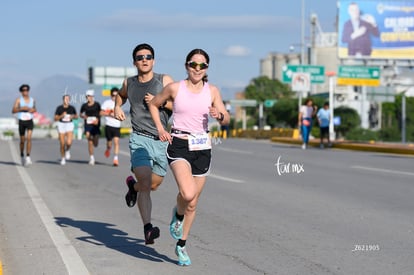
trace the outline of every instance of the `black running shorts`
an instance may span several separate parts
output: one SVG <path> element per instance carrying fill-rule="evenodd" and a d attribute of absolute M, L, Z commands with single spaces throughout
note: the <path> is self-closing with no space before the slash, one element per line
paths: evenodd
<path fill-rule="evenodd" d="M 107 140 L 109 141 L 113 139 L 115 137 L 120 137 L 120 128 L 118 127 L 114 127 L 106 125 L 105 128 L 105 135 Z"/>
<path fill-rule="evenodd" d="M 34 126 L 33 120 L 19 120 L 19 132 L 20 136 L 24 136 L 27 129 L 28 130 L 33 130 Z"/>
<path fill-rule="evenodd" d="M 177 160 L 184 160 L 188 161 L 191 166 L 193 176 L 204 176 L 208 175 L 210 169 L 211 157 L 211 149 L 205 150 L 193 151 L 189 151 L 188 144 L 188 140 L 179 138 L 177 137 L 173 137 L 172 144 L 169 144 L 167 148 L 167 158 L 169 164 Z"/>

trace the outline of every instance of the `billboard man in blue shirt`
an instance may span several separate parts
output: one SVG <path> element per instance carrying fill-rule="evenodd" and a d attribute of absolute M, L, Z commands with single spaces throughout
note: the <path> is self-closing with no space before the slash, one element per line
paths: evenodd
<path fill-rule="evenodd" d="M 350 19 L 344 23 L 342 37 L 342 42 L 348 44 L 348 56 L 354 56 L 358 57 L 363 56 L 370 56 L 372 51 L 372 44 L 371 37 L 374 36 L 379 37 L 379 30 L 377 25 L 373 16 L 368 14 L 361 16 L 361 12 L 358 5 L 354 1 L 348 5 L 348 12 Z"/>

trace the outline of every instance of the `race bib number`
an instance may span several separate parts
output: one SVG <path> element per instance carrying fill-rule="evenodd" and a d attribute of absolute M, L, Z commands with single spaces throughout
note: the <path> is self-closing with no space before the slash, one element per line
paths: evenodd
<path fill-rule="evenodd" d="M 196 134 L 188 135 L 188 140 L 189 150 L 192 151 L 202 150 L 211 149 L 211 139 L 209 134 L 208 133 L 204 133 L 202 134 Z"/>
<path fill-rule="evenodd" d="M 20 119 L 25 121 L 33 119 L 32 118 L 32 117 L 31 113 L 27 112 L 22 112 L 21 115 Z"/>
<path fill-rule="evenodd" d="M 66 114 L 63 118 L 62 121 L 65 122 L 70 122 L 71 120 L 71 115 L 70 114 Z"/>
<path fill-rule="evenodd" d="M 89 124 L 94 124 L 97 119 L 95 116 L 90 116 L 92 117 L 87 117 L 86 123 Z"/>

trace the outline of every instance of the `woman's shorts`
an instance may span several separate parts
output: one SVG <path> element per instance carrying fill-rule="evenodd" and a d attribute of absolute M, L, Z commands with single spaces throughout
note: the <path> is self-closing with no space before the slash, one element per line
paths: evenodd
<path fill-rule="evenodd" d="M 173 137 L 172 144 L 169 144 L 167 148 L 167 155 L 168 163 L 170 164 L 177 160 L 186 160 L 190 164 L 192 171 L 192 176 L 204 176 L 208 175 L 210 171 L 211 157 L 211 149 L 195 151 L 189 151 L 188 144 L 188 140 L 179 138 L 177 137 Z"/>
<path fill-rule="evenodd" d="M 74 126 L 73 122 L 58 122 L 57 127 L 58 133 L 62 133 L 61 134 L 69 132 L 73 132 L 74 128 Z"/>

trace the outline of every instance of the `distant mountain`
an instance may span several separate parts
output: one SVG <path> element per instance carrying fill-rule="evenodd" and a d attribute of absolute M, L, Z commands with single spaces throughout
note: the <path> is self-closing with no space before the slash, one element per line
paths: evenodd
<path fill-rule="evenodd" d="M 102 96 L 102 87 L 100 86 L 91 87 L 90 83 L 79 77 L 67 75 L 54 75 L 43 80 L 37 85 L 31 88 L 30 94 L 36 101 L 37 111 L 40 113 L 53 120 L 54 113 L 58 105 L 62 104 L 62 97 L 65 93 L 71 95 L 71 103 L 76 109 L 78 113 L 82 104 L 86 102 L 85 93 L 88 89 L 93 88 L 95 91 L 95 100 L 102 104 L 104 100 L 109 98 Z M 8 100 L 3 100 L 1 103 L 2 107 L 0 111 L 0 116 L 8 117 L 11 116 L 11 109 L 15 99 L 15 98 Z M 243 88 L 227 88 L 223 87 L 221 90 L 223 100 L 227 100 L 234 99 L 236 93 L 241 91 Z M 129 110 L 129 102 L 122 108 L 126 111 Z M 2 108 L 6 106 L 9 108 Z"/>
<path fill-rule="evenodd" d="M 55 110 L 58 105 L 62 104 L 62 96 L 65 94 L 69 94 L 71 97 L 71 104 L 75 106 L 78 112 L 81 105 L 85 100 L 85 93 L 88 88 L 89 90 L 89 84 L 84 80 L 80 78 L 75 76 L 59 75 L 55 75 L 50 77 L 43 80 L 36 86 L 32 88 L 31 96 L 36 100 L 37 111 L 45 115 L 50 118 L 53 118 Z M 100 93 L 96 90 L 96 94 Z"/>
<path fill-rule="evenodd" d="M 66 75 L 55 75 L 42 80 L 38 85 L 31 85 L 30 95 L 35 99 L 38 112 L 45 115 L 50 118 L 53 118 L 56 107 L 62 103 L 62 95 L 66 92 L 72 96 L 72 104 L 79 110 L 80 106 L 85 100 L 85 92 L 90 87 L 87 82 L 79 77 Z M 12 117 L 11 111 L 14 101 L 19 95 L 18 91 L 11 93 L 10 91 L 10 96 L 3 96 L 1 100 L 0 117 Z M 99 97 L 101 93 L 100 90 L 96 91 L 97 99 L 103 99 Z"/>

